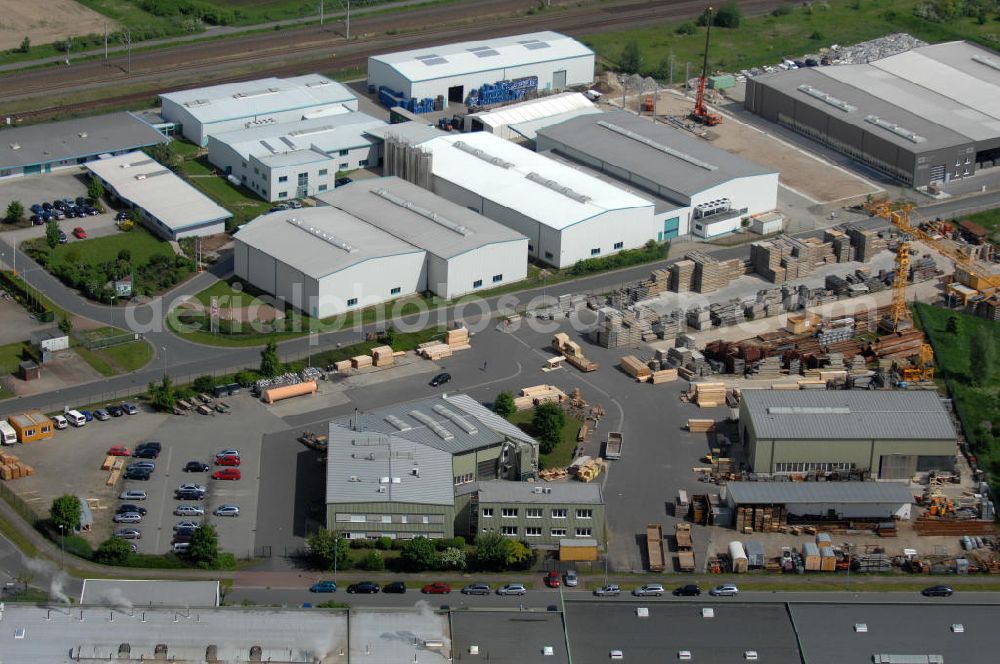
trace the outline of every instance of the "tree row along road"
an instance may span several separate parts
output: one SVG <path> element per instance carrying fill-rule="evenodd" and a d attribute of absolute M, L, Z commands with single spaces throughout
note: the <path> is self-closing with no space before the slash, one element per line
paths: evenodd
<path fill-rule="evenodd" d="M 126 56 L 82 62 L 68 67 L 43 68 L 12 73 L 0 78 L 0 94 L 8 100 L 38 98 L 38 109 L 17 113 L 23 119 L 42 119 L 51 115 L 116 107 L 149 98 L 153 93 L 270 76 L 280 76 L 336 69 L 364 69 L 369 56 L 385 52 L 412 49 L 439 43 L 481 39 L 544 29 L 557 30 L 575 36 L 646 26 L 664 21 L 694 17 L 705 8 L 701 0 L 638 3 L 624 0 L 616 3 L 560 9 L 531 15 L 514 15 L 514 11 L 536 4 L 528 2 L 500 2 L 464 5 L 461 13 L 451 4 L 437 9 L 448 9 L 447 19 L 425 8 L 387 16 L 371 17 L 352 22 L 352 33 L 364 37 L 347 42 L 329 26 L 316 26 L 263 33 L 242 38 L 188 43 L 181 46 L 132 54 L 130 75 Z M 120 88 L 123 84 L 147 89 L 73 104 L 54 104 L 45 94 Z M 788 0 L 748 0 L 740 4 L 746 13 L 765 13 Z M 385 34 L 398 29 L 402 34 Z"/>

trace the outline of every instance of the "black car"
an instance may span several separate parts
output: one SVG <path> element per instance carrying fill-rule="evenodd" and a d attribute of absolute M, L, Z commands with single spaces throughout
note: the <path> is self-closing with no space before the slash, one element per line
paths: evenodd
<path fill-rule="evenodd" d="M 137 450 L 142 449 L 154 449 L 158 453 L 162 453 L 162 443 L 155 441 L 147 441 L 137 445 L 136 448 Z"/>
<path fill-rule="evenodd" d="M 211 467 L 207 464 L 202 462 L 194 461 L 190 461 L 186 463 L 183 469 L 184 472 L 207 472 Z"/>
<path fill-rule="evenodd" d="M 672 594 L 675 596 L 701 596 L 701 590 L 699 586 L 692 584 L 688 584 L 675 589 Z"/>
<path fill-rule="evenodd" d="M 68 241 L 68 236 L 62 231 L 60 231 L 59 236 L 59 244 L 66 244 Z"/>
<path fill-rule="evenodd" d="M 136 480 L 147 481 L 150 479 L 152 472 L 150 469 L 142 467 L 132 467 L 127 469 L 123 477 L 128 480 Z"/>
<path fill-rule="evenodd" d="M 64 213 L 67 218 L 75 218 L 78 216 L 78 212 L 72 208 L 68 208 L 64 210 Z"/>
<path fill-rule="evenodd" d="M 48 202 L 44 202 L 40 205 L 45 211 L 49 211 L 53 209 L 53 207 L 52 203 Z"/>
<path fill-rule="evenodd" d="M 429 385 L 433 387 L 437 387 L 446 383 L 450 381 L 452 377 L 448 372 L 437 374 L 430 382 Z"/>
<path fill-rule="evenodd" d="M 405 583 L 400 581 L 396 581 L 387 584 L 382 587 L 382 593 L 399 594 L 406 594 L 406 587 Z"/>
<path fill-rule="evenodd" d="M 32 214 L 30 217 L 30 222 L 34 225 L 39 225 L 43 223 L 41 217 L 37 214 Z"/>
<path fill-rule="evenodd" d="M 120 417 L 125 413 L 119 406 L 113 405 L 106 405 L 105 410 L 113 417 Z"/>
<path fill-rule="evenodd" d="M 921 592 L 922 595 L 928 597 L 951 597 L 954 593 L 953 589 L 949 586 L 945 585 L 936 585 L 923 589 Z"/>
<path fill-rule="evenodd" d="M 366 581 L 349 585 L 347 589 L 347 593 L 374 594 L 380 592 L 380 587 L 376 584 L 370 581 Z"/>
<path fill-rule="evenodd" d="M 183 490 L 185 491 L 175 491 L 175 496 L 176 500 L 191 501 L 203 500 L 205 497 L 204 493 L 196 491 Z"/>
<path fill-rule="evenodd" d="M 155 459 L 159 457 L 159 453 L 156 449 L 152 448 L 139 448 L 134 451 L 133 455 L 135 458 L 148 459 Z"/>
<path fill-rule="evenodd" d="M 75 202 L 77 206 L 83 206 L 87 203 L 87 199 L 84 197 L 80 196 L 75 199 Z"/>
<path fill-rule="evenodd" d="M 117 508 L 116 513 L 120 514 L 132 512 L 140 514 L 141 516 L 145 516 L 147 513 L 147 509 L 134 504 L 127 504 L 122 504 Z"/>

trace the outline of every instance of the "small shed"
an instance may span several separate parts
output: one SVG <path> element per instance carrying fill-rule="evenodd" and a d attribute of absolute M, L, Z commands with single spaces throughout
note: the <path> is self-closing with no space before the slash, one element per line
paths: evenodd
<path fill-rule="evenodd" d="M 598 558 L 598 543 L 596 539 L 588 538 L 582 538 L 578 539 L 559 539 L 559 561 L 596 561 Z"/>
<path fill-rule="evenodd" d="M 77 532 L 90 532 L 94 522 L 93 514 L 89 504 L 86 499 L 82 497 L 78 497 L 80 504 L 80 514 L 79 523 L 77 527 Z"/>
<path fill-rule="evenodd" d="M 35 362 L 31 360 L 27 360 L 19 362 L 19 377 L 24 381 L 36 380 L 40 378 L 40 366 Z"/>
<path fill-rule="evenodd" d="M 752 219 L 750 230 L 755 233 L 762 235 L 769 235 L 782 232 L 784 225 L 784 216 L 776 212 L 768 212 L 757 216 Z"/>
<path fill-rule="evenodd" d="M 70 345 L 69 335 L 63 332 L 57 328 L 53 327 L 48 329 L 40 330 L 32 333 L 31 338 L 32 346 L 40 349 L 43 353 L 48 352 L 52 352 L 69 349 Z"/>

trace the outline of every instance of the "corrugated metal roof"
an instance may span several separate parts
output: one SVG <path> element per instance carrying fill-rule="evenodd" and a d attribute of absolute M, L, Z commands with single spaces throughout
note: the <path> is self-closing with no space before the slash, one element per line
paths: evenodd
<path fill-rule="evenodd" d="M 563 483 L 534 483 L 496 480 L 477 483 L 479 502 L 539 504 L 561 504 L 565 503 L 603 505 L 604 501 L 600 483 L 567 482 Z"/>
<path fill-rule="evenodd" d="M 869 440 L 883 439 L 896 440 L 918 439 L 929 440 L 955 440 L 956 434 L 949 416 L 935 392 L 875 391 L 805 391 L 791 392 L 764 390 L 745 390 L 741 395 L 757 439 L 828 440 L 862 439 Z"/>
<path fill-rule="evenodd" d="M 332 155 L 335 159 L 339 150 L 350 149 L 372 144 L 375 140 L 367 134 L 365 130 L 388 125 L 383 120 L 361 113 L 356 113 L 343 109 L 342 113 L 329 115 L 295 122 L 266 125 L 216 134 L 210 137 L 209 145 L 211 150 L 213 140 L 226 145 L 246 159 L 251 155 L 269 164 L 273 156 L 302 151 L 314 151 L 320 156 Z"/>
<path fill-rule="evenodd" d="M 584 110 L 599 111 L 591 101 L 584 95 L 578 92 L 565 92 L 553 95 L 530 100 L 475 113 L 468 116 L 480 120 L 485 126 L 496 127 L 557 116 L 567 112 Z"/>
<path fill-rule="evenodd" d="M 213 608 L 219 606 L 219 581 L 141 580 L 109 579 L 85 579 L 81 590 L 80 605 L 100 605 L 116 607 L 126 606 L 157 607 L 161 606 L 182 607 Z"/>
<path fill-rule="evenodd" d="M 893 482 L 729 482 L 723 487 L 734 503 L 741 504 L 798 504 L 819 503 L 832 504 L 836 503 L 855 504 L 908 504 L 913 502 L 913 497 L 907 485 Z"/>

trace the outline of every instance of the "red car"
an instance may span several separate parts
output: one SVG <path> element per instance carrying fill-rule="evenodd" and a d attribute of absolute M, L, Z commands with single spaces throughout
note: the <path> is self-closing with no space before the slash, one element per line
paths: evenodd
<path fill-rule="evenodd" d="M 215 464 L 221 466 L 229 466 L 236 467 L 240 466 L 241 460 L 240 456 L 228 455 L 222 455 L 220 456 L 216 456 L 215 460 Z"/>
<path fill-rule="evenodd" d="M 222 480 L 237 480 L 241 479 L 241 470 L 234 468 L 225 468 L 211 474 L 213 479 Z"/>
<path fill-rule="evenodd" d="M 86 231 L 81 227 L 77 227 L 71 232 L 75 237 L 79 239 L 85 239 L 88 237 Z"/>
<path fill-rule="evenodd" d="M 561 583 L 560 576 L 558 571 L 553 570 L 549 572 L 544 581 L 547 586 L 551 588 L 556 588 L 560 587 Z"/>
<path fill-rule="evenodd" d="M 449 584 L 442 582 L 435 582 L 422 587 L 422 593 L 427 594 L 450 594 L 451 588 Z"/>
<path fill-rule="evenodd" d="M 108 450 L 107 454 L 111 456 L 131 456 L 131 452 L 126 446 L 115 445 Z"/>

